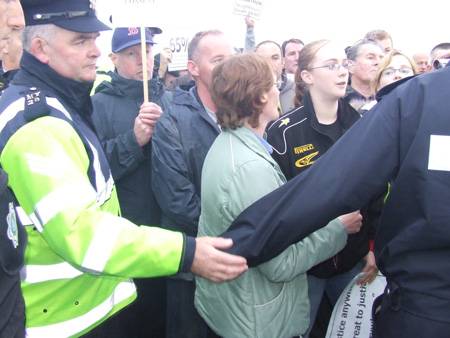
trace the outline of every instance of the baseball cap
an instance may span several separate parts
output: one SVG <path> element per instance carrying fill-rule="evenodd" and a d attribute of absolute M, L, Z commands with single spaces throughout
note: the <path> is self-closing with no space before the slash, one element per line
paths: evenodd
<path fill-rule="evenodd" d="M 112 39 L 112 46 L 111 50 L 115 53 L 119 52 L 127 48 L 141 43 L 141 32 L 139 27 L 131 27 L 127 28 L 115 28 Z M 154 27 L 146 27 L 145 30 L 145 36 L 146 44 L 154 45 L 155 43 L 153 39 L 154 34 L 158 34 L 162 31 L 158 28 Z"/>

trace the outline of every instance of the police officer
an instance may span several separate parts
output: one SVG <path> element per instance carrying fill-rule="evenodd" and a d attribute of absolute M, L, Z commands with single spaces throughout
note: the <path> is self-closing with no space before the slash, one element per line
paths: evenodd
<path fill-rule="evenodd" d="M 21 338 L 25 336 L 25 306 L 20 287 L 20 270 L 23 265 L 25 244 L 26 244 L 26 234 L 24 229 L 17 220 L 17 216 L 14 207 L 14 200 L 12 194 L 7 187 L 8 178 L 5 172 L 0 167 L 0 311 L 2 315 L 0 318 L 0 338 Z"/>
<path fill-rule="evenodd" d="M 216 249 L 230 247 L 232 241 L 216 238 L 194 238 L 158 228 L 140 227 L 118 216 L 119 208 L 116 191 L 109 167 L 99 141 L 92 128 L 90 92 L 95 76 L 95 63 L 100 54 L 95 42 L 100 30 L 109 29 L 98 20 L 89 0 L 38 1 L 23 1 L 26 26 L 24 32 L 24 52 L 21 62 L 21 69 L 0 99 L 0 164 L 9 175 L 11 188 L 21 207 L 22 223 L 27 224 L 28 242 L 22 285 L 26 306 L 27 337 L 55 337 L 78 336 L 98 325 L 131 302 L 136 296 L 134 284 L 127 277 L 150 277 L 174 274 L 180 271 L 190 271 L 215 281 L 221 281 L 236 277 L 247 268 L 245 259 L 226 254 Z"/>
<path fill-rule="evenodd" d="M 450 118 L 449 109 L 450 67 L 442 70 L 411 79 L 394 90 L 357 123 L 319 160 L 309 170 L 293 179 L 282 187 L 258 201 L 239 216 L 225 235 L 231 237 L 235 244 L 231 252 L 241 254 L 249 259 L 249 265 L 256 265 L 275 256 L 291 243 L 296 242 L 325 224 L 331 219 L 342 213 L 361 208 L 375 194 L 380 192 L 388 181 L 392 181 L 390 195 L 385 204 L 375 242 L 375 250 L 378 267 L 387 278 L 388 284 L 385 292 L 374 309 L 376 329 L 378 338 L 411 337 L 447 338 L 450 331 L 450 160 Z"/>
<path fill-rule="evenodd" d="M 24 252 L 26 240 L 26 235 L 24 229 L 19 224 L 12 204 L 13 200 L 12 194 L 7 187 L 8 178 L 6 173 L 0 168 L 0 313 L 2 314 L 0 318 L 0 338 L 21 338 L 25 336 L 25 314 L 24 301 L 21 292 L 19 271 L 23 264 Z M 0 0 L 0 49 L 5 47 L 8 42 L 8 38 L 12 36 L 17 36 L 24 26 L 24 22 L 23 13 L 18 0 L 14 1 Z M 0 82 L 0 91 L 2 90 L 1 86 L 2 82 Z"/>

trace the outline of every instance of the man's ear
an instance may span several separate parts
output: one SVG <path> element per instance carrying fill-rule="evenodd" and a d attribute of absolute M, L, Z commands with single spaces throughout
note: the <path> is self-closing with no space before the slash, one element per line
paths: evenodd
<path fill-rule="evenodd" d="M 41 62 L 45 64 L 48 64 L 50 60 L 50 52 L 48 44 L 44 39 L 37 37 L 31 41 L 30 49 L 30 53 L 34 56 Z"/>
<path fill-rule="evenodd" d="M 111 53 L 108 55 L 110 59 L 116 68 L 117 68 L 117 67 L 116 63 L 117 65 L 118 55 L 115 53 Z"/>
<path fill-rule="evenodd" d="M 355 62 L 351 61 L 350 60 L 348 68 L 349 74 L 353 74 L 354 72 L 355 66 Z"/>
<path fill-rule="evenodd" d="M 198 77 L 199 75 L 199 70 L 197 65 L 195 61 L 191 60 L 188 60 L 187 67 L 188 70 L 190 74 L 194 77 Z"/>

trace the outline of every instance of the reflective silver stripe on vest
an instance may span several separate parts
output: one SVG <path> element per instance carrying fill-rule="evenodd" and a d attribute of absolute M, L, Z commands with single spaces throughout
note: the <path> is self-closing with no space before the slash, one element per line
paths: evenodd
<path fill-rule="evenodd" d="M 22 208 L 20 206 L 15 208 L 16 210 L 17 215 L 20 222 L 23 226 L 29 226 L 33 225 L 33 223 L 32 221 Z"/>
<path fill-rule="evenodd" d="M 69 205 L 71 208 L 82 207 L 88 205 L 95 199 L 96 194 L 91 185 L 83 181 L 77 182 L 76 181 L 59 187 L 51 191 L 38 202 L 36 204 L 34 213 L 30 216 L 34 221 L 33 216 L 37 219 L 38 223 L 44 226 L 54 217 L 58 214 L 66 210 Z"/>
<path fill-rule="evenodd" d="M 1 114 L 0 115 L 0 132 L 3 130 L 7 123 L 13 119 L 18 113 L 24 110 L 25 100 L 25 98 L 21 98 L 13 102 L 5 108 Z"/>
<path fill-rule="evenodd" d="M 102 205 L 106 200 L 110 198 L 112 191 L 114 183 L 111 174 L 109 177 L 107 182 L 103 174 L 97 149 L 88 141 L 88 143 L 92 151 L 93 155 L 93 167 L 95 174 L 95 178 L 96 190 L 98 194 L 97 197 L 97 201 L 98 205 Z"/>
<path fill-rule="evenodd" d="M 26 331 L 27 338 L 57 338 L 73 336 L 96 323 L 107 316 L 116 305 L 123 301 L 132 297 L 135 293 L 135 289 L 134 284 L 131 282 L 123 282 L 117 285 L 113 293 L 102 303 L 83 315 L 60 323 L 39 327 L 29 327 Z"/>
<path fill-rule="evenodd" d="M 27 265 L 22 268 L 20 273 L 22 282 L 29 283 L 34 283 L 47 282 L 51 280 L 67 279 L 71 279 L 79 276 L 83 274 L 83 272 L 77 269 L 68 263 L 63 261 L 62 263 L 46 265 Z"/>
<path fill-rule="evenodd" d="M 83 260 L 82 266 L 87 269 L 102 273 L 104 268 L 112 254 L 115 246 L 122 232 L 126 227 L 123 219 L 109 215 L 105 215 L 100 223 L 95 225 L 95 232 Z"/>
<path fill-rule="evenodd" d="M 58 100 L 58 99 L 50 97 L 46 97 L 46 99 L 47 105 L 48 105 L 59 111 L 63 113 L 66 117 L 67 118 L 72 121 L 73 120 L 71 116 L 64 106 Z"/>

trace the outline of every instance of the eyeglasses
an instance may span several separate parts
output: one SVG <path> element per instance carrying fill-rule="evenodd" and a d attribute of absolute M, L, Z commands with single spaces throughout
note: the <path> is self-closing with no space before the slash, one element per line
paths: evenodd
<path fill-rule="evenodd" d="M 349 60 L 346 60 L 341 63 L 330 63 L 325 65 L 313 67 L 310 67 L 309 70 L 317 69 L 322 68 L 328 69 L 330 71 L 338 71 L 342 68 L 347 70 L 351 65 L 353 63 Z"/>
<path fill-rule="evenodd" d="M 382 75 L 387 77 L 391 77 L 395 75 L 398 72 L 400 75 L 405 76 L 412 75 L 413 73 L 413 72 L 412 68 L 408 67 L 395 68 L 389 67 L 382 71 Z"/>

